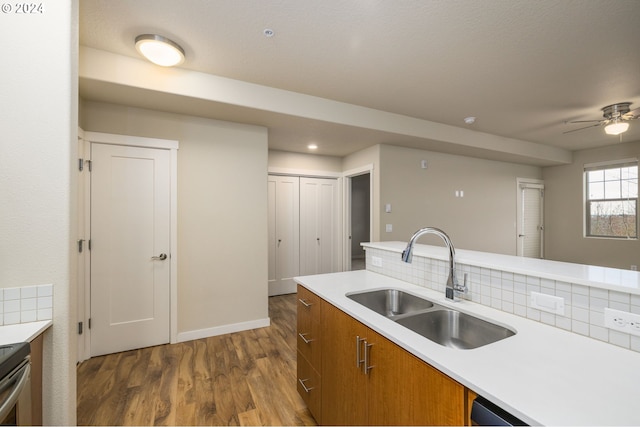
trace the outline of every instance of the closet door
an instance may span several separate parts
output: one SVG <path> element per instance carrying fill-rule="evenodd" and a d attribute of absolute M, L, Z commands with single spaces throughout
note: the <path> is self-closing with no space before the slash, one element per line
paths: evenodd
<path fill-rule="evenodd" d="M 268 277 L 269 296 L 296 292 L 296 285 L 292 277 L 299 275 L 299 177 L 269 176 L 268 181 L 269 262 Z"/>
<path fill-rule="evenodd" d="M 336 179 L 300 178 L 300 275 L 328 273 L 337 271 L 336 248 L 338 242 L 339 196 L 337 183 Z"/>

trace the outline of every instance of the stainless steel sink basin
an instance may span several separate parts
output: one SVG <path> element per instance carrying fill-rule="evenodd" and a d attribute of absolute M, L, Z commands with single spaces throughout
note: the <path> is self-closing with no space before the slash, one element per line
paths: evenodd
<path fill-rule="evenodd" d="M 420 311 L 434 307 L 433 303 L 427 300 L 396 289 L 385 289 L 351 294 L 345 295 L 349 298 L 382 315 L 391 318 L 409 313 Z"/>
<path fill-rule="evenodd" d="M 447 347 L 459 349 L 473 349 L 516 335 L 513 330 L 478 318 L 474 316 L 432 302 L 428 300 L 397 289 L 382 289 L 345 295 L 349 298 L 413 331 L 434 342 Z"/>
<path fill-rule="evenodd" d="M 515 335 L 515 332 L 505 327 L 491 323 L 467 314 L 457 311 L 443 308 L 408 316 L 397 320 L 398 323 L 435 342 L 444 346 L 460 349 L 471 349 L 480 347 L 506 338 Z"/>

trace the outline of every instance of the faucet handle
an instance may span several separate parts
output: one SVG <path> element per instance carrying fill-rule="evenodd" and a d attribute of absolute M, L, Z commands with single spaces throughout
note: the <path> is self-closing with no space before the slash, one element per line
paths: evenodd
<path fill-rule="evenodd" d="M 468 290 L 467 284 L 468 278 L 468 273 L 464 273 L 463 282 L 463 284 L 461 285 L 457 285 L 456 290 L 457 291 L 461 293 L 466 293 Z"/>

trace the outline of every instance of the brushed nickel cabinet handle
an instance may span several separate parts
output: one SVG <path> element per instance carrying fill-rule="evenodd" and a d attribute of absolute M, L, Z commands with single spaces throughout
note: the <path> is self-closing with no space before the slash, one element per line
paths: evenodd
<path fill-rule="evenodd" d="M 303 304 L 307 308 L 312 306 L 313 304 L 314 303 L 309 303 L 305 300 L 303 299 L 299 299 L 299 302 Z"/>
<path fill-rule="evenodd" d="M 299 333 L 300 338 L 304 341 L 305 344 L 308 344 L 314 341 L 314 339 L 307 339 L 306 336 L 309 333 Z"/>
<path fill-rule="evenodd" d="M 370 344 L 365 341 L 364 350 L 364 371 L 365 375 L 368 375 L 370 370 L 374 368 L 376 366 L 374 365 L 369 365 L 370 361 L 370 348 L 375 344 Z"/>
<path fill-rule="evenodd" d="M 360 336 L 356 336 L 356 367 L 360 369 L 360 365 L 365 361 L 361 358 L 361 342 L 365 341 L 367 339 L 365 338 L 360 338 Z"/>
<path fill-rule="evenodd" d="M 300 379 L 298 380 L 300 384 L 306 393 L 311 393 L 309 392 L 315 388 L 313 387 L 307 387 L 305 384 L 305 382 L 309 381 L 309 379 Z"/>

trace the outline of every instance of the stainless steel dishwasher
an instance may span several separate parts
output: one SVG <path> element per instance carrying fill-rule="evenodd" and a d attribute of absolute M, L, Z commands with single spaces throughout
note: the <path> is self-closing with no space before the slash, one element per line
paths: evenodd
<path fill-rule="evenodd" d="M 526 426 L 527 424 L 486 399 L 479 396 L 477 396 L 472 405 L 471 418 L 472 425 L 483 426 Z"/>
<path fill-rule="evenodd" d="M 4 345 L 0 345 L 0 425 L 31 425 L 32 417 L 30 380 L 31 374 L 30 351 L 30 344 L 27 342 Z"/>

